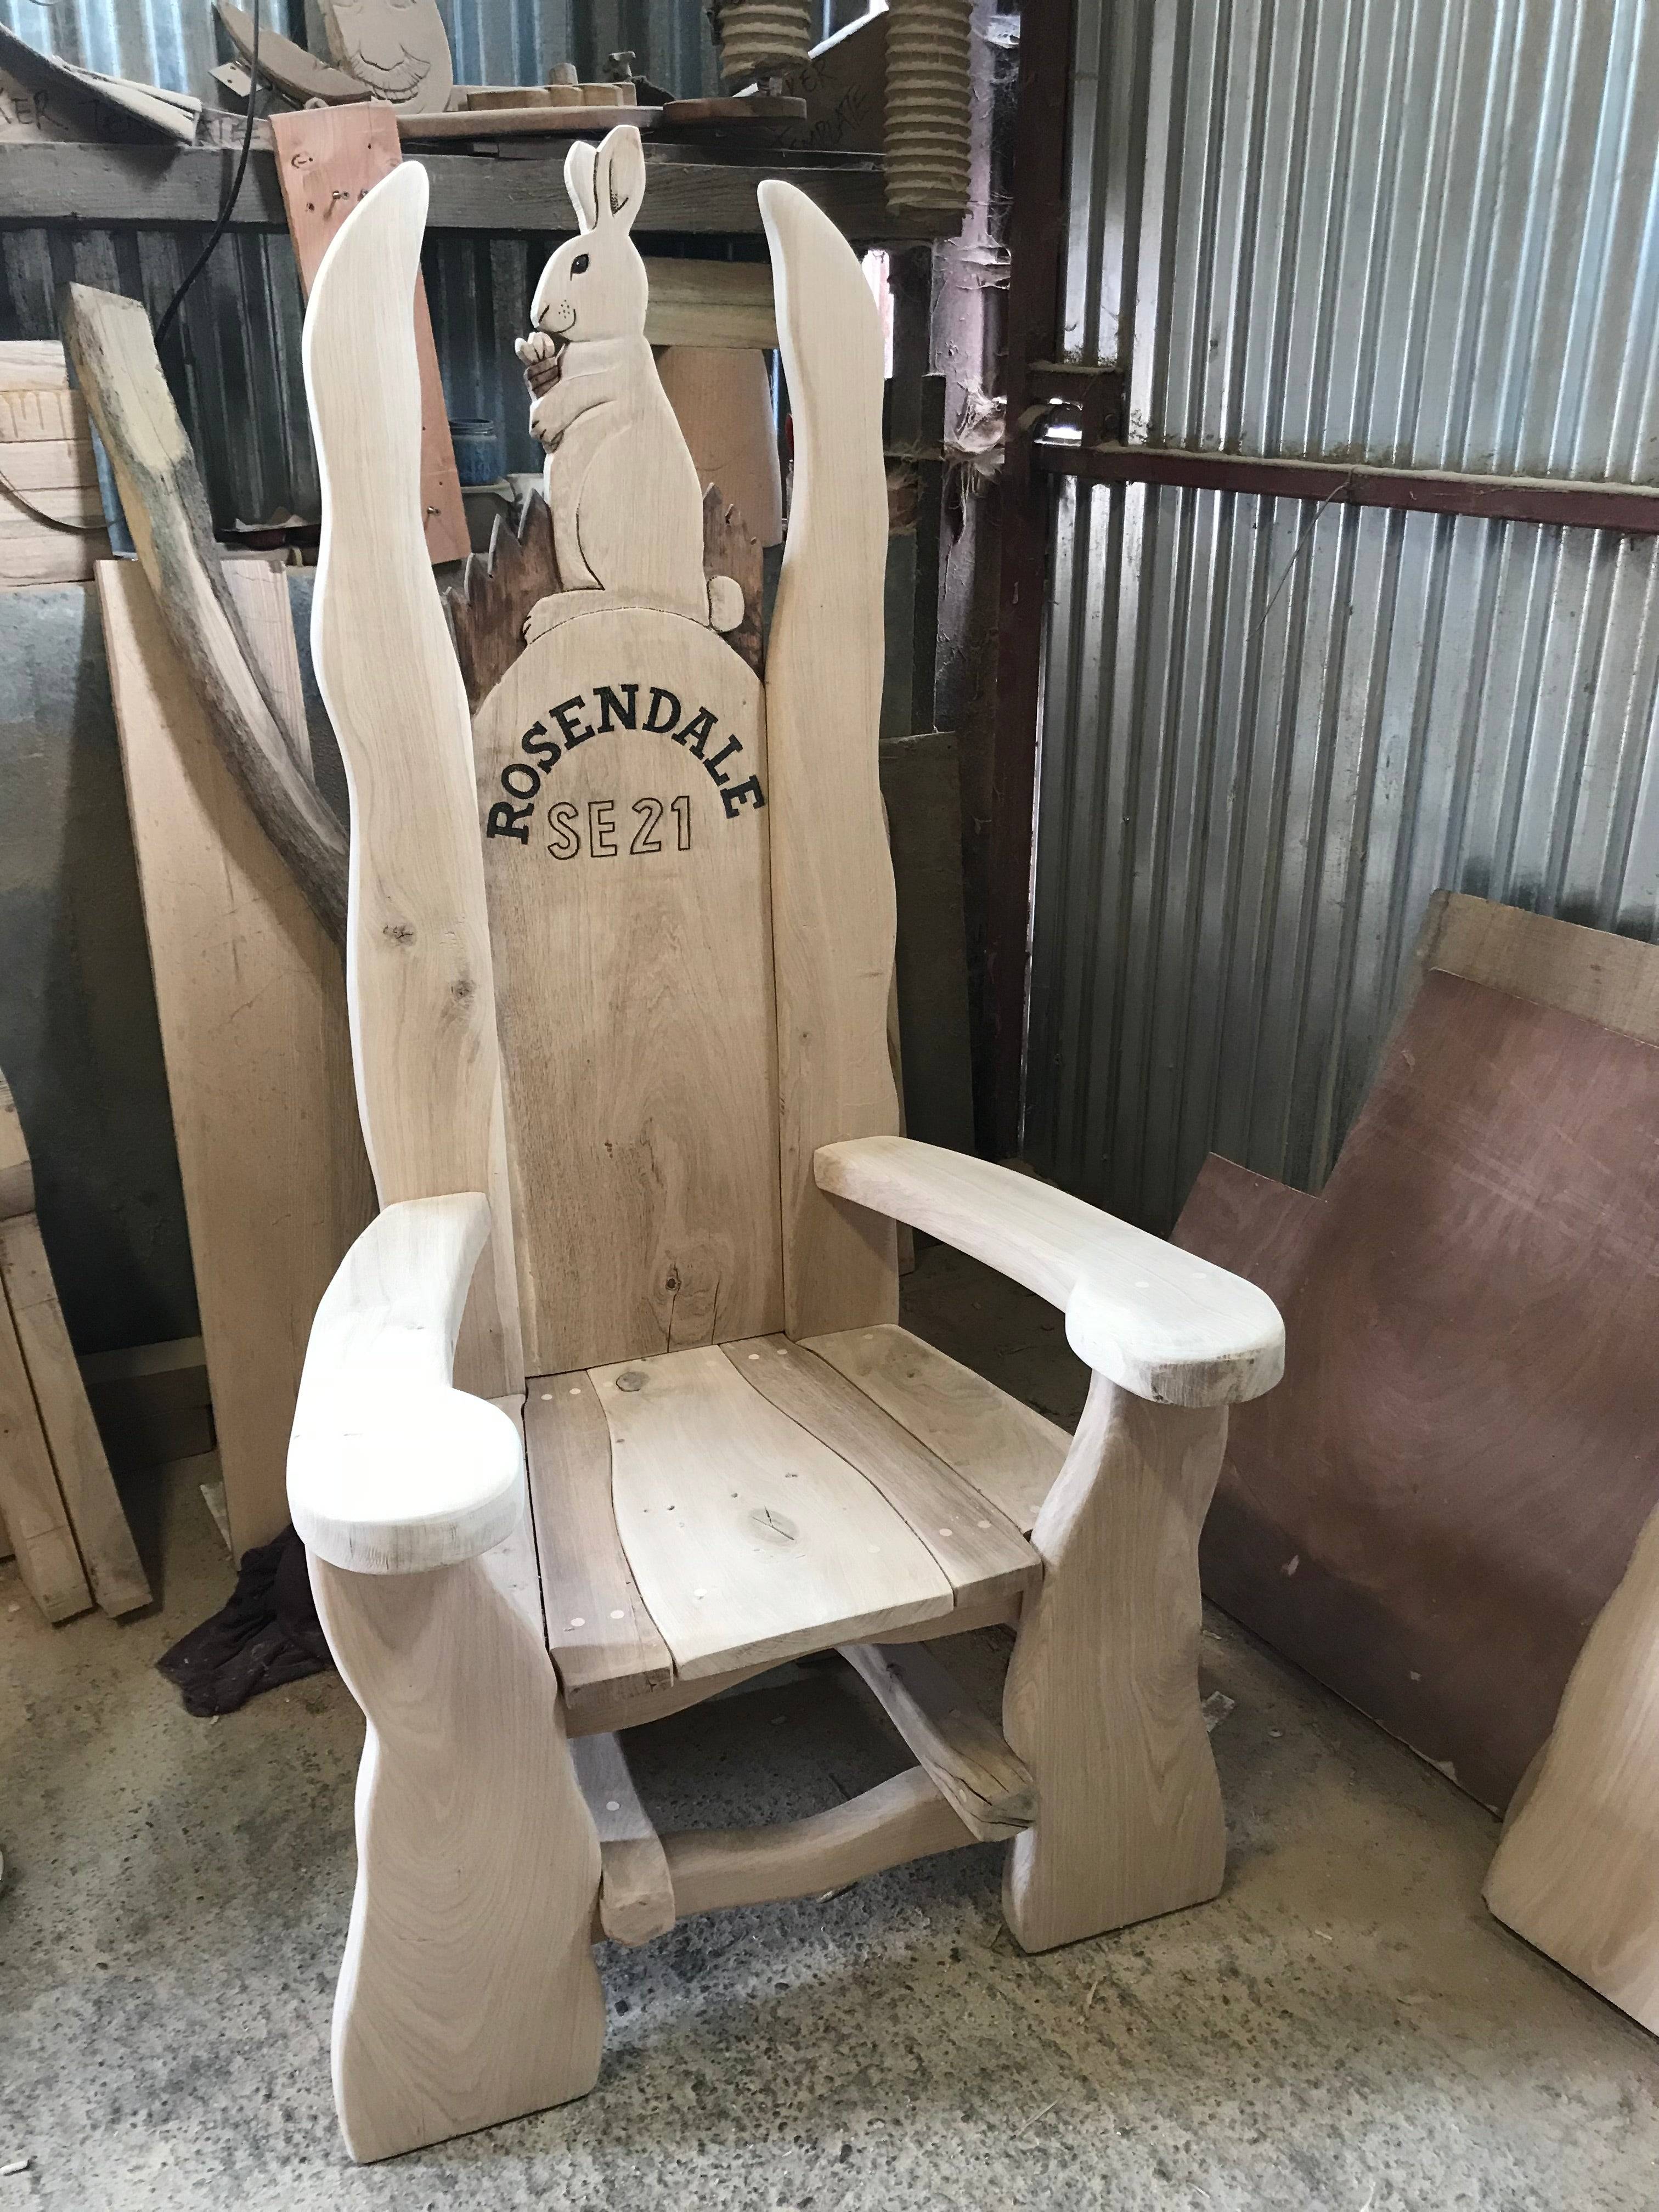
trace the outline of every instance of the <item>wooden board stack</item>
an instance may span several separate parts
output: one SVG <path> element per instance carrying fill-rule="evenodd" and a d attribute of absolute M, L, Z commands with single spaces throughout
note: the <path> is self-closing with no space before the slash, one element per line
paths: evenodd
<path fill-rule="evenodd" d="M 0 344 L 0 589 L 26 588 L 91 579 L 96 560 L 109 552 L 85 403 L 70 386 L 64 349 L 57 341 L 21 341 Z M 54 530 L 41 514 L 78 527 Z"/>
<path fill-rule="evenodd" d="M 33 1173 L 21 1127 L 9 1088 L 0 1076 L 0 1506 L 21 1578 L 48 1621 L 59 1621 L 96 1604 L 113 1617 L 149 1604 L 151 1594 L 120 1504 L 62 1317 L 35 1215 Z"/>

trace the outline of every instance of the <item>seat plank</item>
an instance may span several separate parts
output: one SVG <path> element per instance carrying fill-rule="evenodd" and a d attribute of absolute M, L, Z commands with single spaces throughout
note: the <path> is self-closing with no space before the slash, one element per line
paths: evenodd
<path fill-rule="evenodd" d="M 836 1644 L 878 1638 L 884 1627 L 946 1617 L 956 1593 L 931 1553 L 869 1480 L 746 1383 L 719 1349 L 702 1348 L 589 1370 L 611 1431 L 615 1523 L 640 1590 L 684 1680 L 711 1675 L 762 1660 L 777 1661 Z"/>
<path fill-rule="evenodd" d="M 1023 1534 L 1028 1534 L 1070 1447 L 1065 1430 L 896 1324 L 883 1324 L 806 1339 L 805 1346 L 841 1373 L 1010 1519 Z"/>
<path fill-rule="evenodd" d="M 1018 1595 L 1041 1577 L 1041 1561 L 1009 1519 L 975 1492 L 965 1491 L 961 1478 L 932 1450 L 840 1372 L 809 1350 L 773 1335 L 721 1347 L 744 1381 L 865 1475 L 902 1517 L 938 1562 L 956 1591 L 988 1597 Z"/>
<path fill-rule="evenodd" d="M 617 1700 L 662 1687 L 673 1679 L 673 1662 L 635 1580 L 619 1540 L 611 1494 L 611 1432 L 592 1381 L 580 1372 L 532 1380 L 524 1407 L 526 1455 L 549 1643 L 559 1671 L 573 1730 L 587 1703 L 602 1694 L 611 1714 Z"/>

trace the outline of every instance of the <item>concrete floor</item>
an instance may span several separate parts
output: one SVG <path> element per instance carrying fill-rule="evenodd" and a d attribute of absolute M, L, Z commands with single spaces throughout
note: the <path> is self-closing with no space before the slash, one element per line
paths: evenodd
<path fill-rule="evenodd" d="M 229 1571 L 186 1462 L 160 1489 L 161 1606 L 124 1626 L 93 1616 L 52 1631 L 5 1567 L 0 1581 L 0 2165 L 27 2156 L 27 2172 L 0 2179 L 0 2212 L 36 2204 L 90 2212 L 325 2212 L 325 2208 L 584 2207 L 611 2212 L 927 2212 L 997 2207 L 1384 2212 L 1384 2208 L 1650 2208 L 1659 2203 L 1659 2046 L 1486 1917 L 1478 1894 L 1496 1826 L 1449 1784 L 1217 1615 L 1206 1629 L 1203 1686 L 1235 1701 L 1214 1732 L 1231 1838 L 1226 1890 L 1212 1905 L 1032 1960 L 1001 1933 L 997 1846 L 903 1868 L 829 1900 L 707 1917 L 637 1953 L 601 1947 L 611 2028 L 600 2086 L 583 2102 L 370 2170 L 349 2166 L 335 2132 L 326 2066 L 329 2008 L 352 1883 L 351 1791 L 362 1723 L 337 1680 L 318 1677 L 213 1723 L 189 1719 L 150 1662 L 224 1596 Z M 635 1736 L 640 1786 L 665 1825 L 734 1821 L 817 1810 L 907 1763 L 837 1670 L 796 1670 Z M 1067 1419 L 1082 1387 L 1053 1316 L 945 1252 L 932 1253 L 908 1286 L 912 1324 Z"/>

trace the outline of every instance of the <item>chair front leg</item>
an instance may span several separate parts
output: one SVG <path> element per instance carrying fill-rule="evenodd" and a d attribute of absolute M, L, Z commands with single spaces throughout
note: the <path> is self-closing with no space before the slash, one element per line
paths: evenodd
<path fill-rule="evenodd" d="M 1226 1407 L 1185 1410 L 1138 1400 L 1097 1372 L 1070 1453 L 1038 1517 L 1030 1539 L 1045 1563 L 1044 1582 L 1024 1613 L 1004 1692 L 1005 1735 L 1036 1778 L 1037 1820 L 1012 1844 L 1005 1881 L 1005 1911 L 1011 1930 L 1026 1951 L 1041 1951 L 1212 1898 L 1224 1880 L 1224 1837 L 1220 1790 L 1197 1694 L 1200 1609 L 1197 1542 L 1223 1460 Z"/>
<path fill-rule="evenodd" d="M 368 1724 L 356 1796 L 357 1881 L 333 2016 L 333 2071 L 337 2112 L 353 2159 L 374 2160 L 567 2100 L 587 2092 L 598 2076 L 605 2004 L 590 1946 L 600 1868 L 599 1843 L 568 1752 L 557 1678 L 545 1651 L 493 1586 L 480 1559 L 404 1575 L 356 1574 L 312 1556 L 311 1579 L 332 1653 Z"/>

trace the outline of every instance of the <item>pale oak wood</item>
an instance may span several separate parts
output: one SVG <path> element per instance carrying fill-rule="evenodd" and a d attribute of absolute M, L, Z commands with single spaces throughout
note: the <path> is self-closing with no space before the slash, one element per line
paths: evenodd
<path fill-rule="evenodd" d="M 303 293 L 307 295 L 325 251 L 345 216 L 403 157 L 394 113 L 379 100 L 354 106 L 314 109 L 271 118 L 277 172 Z M 469 558 L 471 544 L 423 280 L 416 276 L 413 314 L 421 380 L 421 500 L 428 553 L 434 563 Z"/>
<path fill-rule="evenodd" d="M 381 1203 L 477 1189 L 490 1200 L 491 1244 L 475 1274 L 458 1361 L 461 1382 L 485 1398 L 524 1389 L 483 863 L 474 823 L 470 714 L 426 550 L 420 508 L 420 380 L 411 307 L 428 195 L 424 172 L 404 163 L 373 188 L 334 236 L 313 283 L 301 348 L 323 491 L 323 528 L 313 619 L 313 661 L 346 766 L 352 811 L 348 982 L 360 1115 Z"/>
<path fill-rule="evenodd" d="M 649 288 L 644 335 L 652 346 L 772 350 L 778 343 L 771 270 L 759 264 L 646 257 L 645 263 Z"/>
<path fill-rule="evenodd" d="M 67 356 L 61 342 L 54 339 L 33 340 L 27 339 L 0 342 L 0 389 L 66 391 L 70 389 Z"/>
<path fill-rule="evenodd" d="M 611 1940 L 638 1946 L 670 1929 L 676 1918 L 673 1890 L 662 1843 L 636 1793 L 622 1745 L 614 1733 L 607 1732 L 574 1739 L 570 1751 L 577 1778 L 599 1840 L 602 1869 L 599 1905 L 599 1929 Z"/>
<path fill-rule="evenodd" d="M 629 234 L 644 196 L 647 168 L 637 129 L 621 127 L 610 131 L 598 149 L 579 140 L 566 156 L 565 179 L 580 226 L 579 236 L 557 247 L 541 273 L 532 303 L 532 336 L 517 347 L 526 366 L 556 362 L 558 374 L 530 409 L 530 430 L 549 453 L 544 480 L 560 579 L 566 591 L 605 590 L 659 604 L 700 622 L 708 619 L 710 599 L 702 569 L 702 486 L 659 377 L 645 331 L 647 291 L 645 267 Z"/>
<path fill-rule="evenodd" d="M 783 538 L 781 485 L 767 363 L 763 353 L 681 343 L 670 346 L 658 360 L 658 372 L 704 489 L 717 485 L 726 498 L 734 502 L 761 547 L 778 544 Z"/>
<path fill-rule="evenodd" d="M 6 1293 L 0 1286 L 0 1503 L 23 1583 L 48 1621 L 59 1621 L 89 1608 L 93 1600 L 69 1524 Z"/>
<path fill-rule="evenodd" d="M 1000 1510 L 1023 1534 L 1029 1534 L 1069 1450 L 1072 1437 L 1056 1424 L 899 1326 L 885 1325 L 807 1340 L 806 1347 L 845 1376 Z"/>
<path fill-rule="evenodd" d="M 525 1431 L 529 1484 L 545 1607 L 548 1641 L 556 1660 L 572 1729 L 629 1725 L 634 1702 L 673 1680 L 673 1662 L 641 1596 L 622 1547 L 611 1498 L 610 1431 L 592 1382 L 585 1373 L 532 1379 L 526 1394 Z M 603 1708 L 604 1719 L 588 1719 L 595 1708 Z"/>
<path fill-rule="evenodd" d="M 89 447 L 90 420 L 85 399 L 76 392 L 27 385 L 15 389 L 6 386 L 3 372 L 0 370 L 0 445 L 47 443 Z"/>
<path fill-rule="evenodd" d="M 447 33 L 435 0 L 319 0 L 332 61 L 362 84 L 375 103 L 386 103 L 398 114 L 442 112 L 454 88 L 453 67 Z"/>
<path fill-rule="evenodd" d="M 261 827 L 288 865 L 325 929 L 338 939 L 343 929 L 345 837 L 340 825 L 293 758 L 230 596 L 199 471 L 161 369 L 147 313 L 141 302 L 70 283 L 59 294 L 59 315 L 71 357 L 112 465 L 129 529 L 170 637 L 204 702 L 217 743 Z"/>
<path fill-rule="evenodd" d="M 700 1912 L 823 1894 L 886 1869 L 977 1840 L 921 1767 L 904 1772 L 824 1813 L 765 1828 L 672 1833 L 663 1837 L 678 1918 Z"/>
<path fill-rule="evenodd" d="M 134 1543 L 69 1338 L 36 1218 L 31 1213 L 0 1220 L 0 1274 L 62 1498 L 94 1599 L 105 1613 L 117 1617 L 149 1605 L 152 1594 Z"/>
<path fill-rule="evenodd" d="M 1265 1293 L 1240 1278 L 1035 1179 L 968 1156 L 894 1136 L 824 1146 L 817 1156 L 816 1172 L 823 1189 L 901 1218 L 985 1262 L 1065 1311 L 1071 1348 L 1093 1369 L 1152 1402 L 1198 1407 L 1249 1400 L 1272 1388 L 1283 1372 L 1284 1331 L 1277 1310 Z"/>
<path fill-rule="evenodd" d="M 1042 1950 L 1212 1898 L 1223 1884 L 1225 1846 L 1220 1792 L 1197 1692 L 1200 1612 L 1197 1539 L 1221 1465 L 1227 1420 L 1224 1407 L 1193 1410 L 1152 1406 L 1097 1373 L 1066 1464 L 1039 1515 L 1031 1540 L 1046 1563 L 1043 1583 L 1023 1615 L 1003 1694 L 1006 1742 L 1036 1777 L 1039 1809 L 1036 1826 L 1015 1839 L 1005 1875 L 1004 1907 L 1012 1932 L 1026 1950 Z"/>
<path fill-rule="evenodd" d="M 474 1192 L 391 1205 L 356 1239 L 319 1304 L 310 1337 L 288 1458 L 288 1498 L 295 1527 L 313 1555 L 360 1575 L 405 1575 L 471 1559 L 504 1541 L 523 1515 L 523 1447 L 517 1425 L 495 1404 L 452 1388 L 455 1346 L 471 1275 L 490 1234 L 488 1203 Z"/>
<path fill-rule="evenodd" d="M 1626 1574 L 1593 1626 L 1567 1683 L 1553 1733 L 1519 1790 L 1485 1885 L 1486 1901 L 1496 1917 L 1650 2030 L 1659 2034 L 1659 1893 L 1654 1880 L 1659 1843 L 1659 1512 L 1642 1529 Z"/>
<path fill-rule="evenodd" d="M 665 1679 L 650 1688 L 627 1688 L 620 1694 L 602 1680 L 593 1684 L 574 1705 L 567 1700 L 567 1723 L 572 1736 L 642 1726 L 708 1700 L 769 1670 L 775 1662 L 763 1660 L 690 1680 Z M 1019 1601 L 1003 1594 L 987 1599 L 976 1595 L 960 1599 L 946 1620 L 928 1620 L 882 1630 L 884 1645 L 948 1637 L 954 1641 L 979 1630 L 1012 1628 L 1018 1616 Z M 554 1657 L 562 1674 L 564 1656 L 555 1641 Z"/>
<path fill-rule="evenodd" d="M 955 1593 L 930 1553 L 868 1480 L 747 1385 L 720 1352 L 708 1348 L 593 1370 L 592 1380 L 611 1435 L 612 1491 L 618 1530 L 635 1578 L 682 1680 L 881 1635 L 888 1626 L 949 1615 Z"/>
<path fill-rule="evenodd" d="M 544 1649 L 546 1643 L 546 1629 L 538 1563 L 526 1484 L 522 1491 L 520 1506 L 509 1534 L 479 1557 L 490 1580 Z M 518 1435 L 520 1456 L 523 1452 L 523 1399 L 518 1393 L 494 1399 L 491 1403 L 511 1420 Z"/>
<path fill-rule="evenodd" d="M 554 1372 L 775 1328 L 781 1322 L 768 856 L 767 758 L 760 689 L 753 671 L 704 623 L 614 603 L 610 593 L 572 592 L 543 603 L 531 620 L 529 642 L 475 717 L 474 739 L 507 1101 L 526 1364 Z"/>
<path fill-rule="evenodd" d="M 368 1724 L 357 1796 L 357 1881 L 334 2011 L 333 2067 L 337 2106 L 350 2155 L 373 2160 L 582 2095 L 596 2080 L 604 2033 L 604 2003 L 589 1943 L 600 1875 L 599 1845 L 566 1747 L 556 1679 L 543 1650 L 475 1559 L 417 1575 L 355 1576 L 313 1556 L 311 1578 L 331 1650 Z"/>
<path fill-rule="evenodd" d="M 234 1544 L 239 1553 L 277 1534 L 288 1521 L 283 1468 L 307 1336 L 318 1302 L 347 1248 L 374 1212 L 374 1194 L 356 1115 L 343 979 L 337 951 L 257 821 L 217 748 L 197 689 L 169 637 L 148 579 L 130 562 L 99 564 L 100 600 Z M 252 652 L 264 653 L 276 733 L 297 773 L 309 767 L 286 580 L 265 567 L 235 562 L 226 572 Z"/>
<path fill-rule="evenodd" d="M 878 314 L 855 255 L 830 221 L 793 188 L 769 179 L 758 191 L 774 265 L 780 341 L 795 422 L 795 459 L 791 514 L 768 651 L 767 707 L 772 771 L 773 895 L 777 999 L 786 1328 L 791 1338 L 897 1319 L 896 1245 L 890 1221 L 843 1207 L 817 1187 L 812 1155 L 827 1142 L 897 1131 L 899 1108 L 886 1047 L 886 1013 L 894 952 L 896 899 L 877 780 L 883 596 L 888 525 L 880 430 L 884 356 Z"/>
<path fill-rule="evenodd" d="M 846 1644 L 841 1650 L 939 1790 L 976 1837 L 986 1841 L 1007 1839 L 1030 1826 L 1036 1811 L 1036 1787 L 1030 1771 L 1010 1748 L 1005 1738 L 969 1699 L 928 1644 L 905 1645 Z"/>
<path fill-rule="evenodd" d="M 1017 1602 L 1041 1576 L 1041 1562 L 1002 1513 L 965 1488 L 949 1467 L 845 1377 L 806 1349 L 775 1337 L 723 1346 L 726 1358 L 746 1382 L 811 1434 L 858 1468 L 891 1504 L 930 1552 L 957 1594 Z"/>
<path fill-rule="evenodd" d="M 96 465 L 88 440 L 54 439 L 8 443 L 0 458 L 0 471 L 10 484 L 33 499 L 40 492 L 97 487 Z M 3 380 L 3 369 L 0 369 L 0 381 Z"/>

